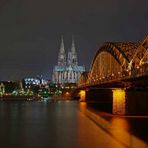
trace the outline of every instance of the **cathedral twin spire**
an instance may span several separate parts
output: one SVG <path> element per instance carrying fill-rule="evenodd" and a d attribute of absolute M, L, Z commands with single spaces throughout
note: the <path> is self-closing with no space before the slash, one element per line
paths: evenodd
<path fill-rule="evenodd" d="M 72 44 L 71 51 L 72 53 L 76 53 L 75 45 L 74 38 L 72 35 Z"/>
<path fill-rule="evenodd" d="M 52 79 L 53 83 L 58 84 L 65 84 L 69 83 L 70 84 L 77 83 L 78 80 L 81 74 L 81 73 L 85 71 L 85 67 L 81 66 L 78 66 L 77 59 L 77 54 L 75 46 L 74 38 L 72 38 L 72 43 L 71 47 L 68 51 L 68 53 L 65 52 L 64 42 L 63 40 L 63 36 L 61 39 L 61 43 L 58 56 L 58 65 L 54 66 L 53 73 L 53 77 Z"/>
<path fill-rule="evenodd" d="M 66 55 L 64 47 L 63 35 L 61 38 L 61 44 L 58 57 L 58 65 L 66 65 Z"/>
<path fill-rule="evenodd" d="M 73 66 L 78 64 L 77 61 L 77 55 L 75 45 L 74 39 L 72 36 L 72 44 L 71 48 L 68 52 L 67 61 L 66 60 L 66 55 L 64 46 L 63 35 L 61 38 L 61 44 L 59 52 L 58 61 L 58 65 L 62 66 L 66 65 L 70 65 Z"/>

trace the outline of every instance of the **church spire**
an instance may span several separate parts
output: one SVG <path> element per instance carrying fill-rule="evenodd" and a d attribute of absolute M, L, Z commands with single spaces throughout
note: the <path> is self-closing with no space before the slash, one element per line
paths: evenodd
<path fill-rule="evenodd" d="M 58 65 L 66 65 L 66 56 L 64 47 L 64 43 L 63 36 L 61 36 L 61 43 L 58 57 Z"/>
<path fill-rule="evenodd" d="M 77 55 L 75 45 L 74 37 L 72 35 L 72 40 L 71 53 L 72 54 L 71 57 L 71 61 L 72 65 L 77 65 L 78 64 L 77 59 Z"/>
<path fill-rule="evenodd" d="M 76 53 L 75 44 L 74 37 L 72 35 L 72 42 L 71 51 L 72 53 Z"/>
<path fill-rule="evenodd" d="M 60 49 L 60 53 L 64 53 L 65 51 L 64 47 L 64 43 L 63 36 L 61 36 L 61 44 Z"/>

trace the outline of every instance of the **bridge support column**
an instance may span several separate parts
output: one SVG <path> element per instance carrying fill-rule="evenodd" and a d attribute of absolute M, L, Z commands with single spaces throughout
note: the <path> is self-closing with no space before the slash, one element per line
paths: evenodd
<path fill-rule="evenodd" d="M 84 101 L 82 102 L 86 101 L 86 90 L 80 90 L 80 101 Z"/>
<path fill-rule="evenodd" d="M 112 90 L 113 92 L 113 98 L 112 113 L 114 114 L 121 115 L 125 115 L 126 113 L 126 104 L 125 100 L 126 102 L 125 98 L 126 100 L 125 95 L 125 90 L 123 89 L 116 89 Z"/>

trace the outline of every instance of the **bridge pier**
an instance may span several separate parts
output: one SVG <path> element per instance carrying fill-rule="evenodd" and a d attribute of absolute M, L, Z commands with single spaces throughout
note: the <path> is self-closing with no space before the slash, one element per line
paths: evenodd
<path fill-rule="evenodd" d="M 117 89 L 113 90 L 113 114 L 122 115 L 148 115 L 148 91 L 145 89 L 134 89 L 128 90 L 120 89 Z"/>
<path fill-rule="evenodd" d="M 86 90 L 80 90 L 79 94 L 80 96 L 80 101 L 85 102 L 86 100 Z"/>
<path fill-rule="evenodd" d="M 125 115 L 126 113 L 126 103 L 125 90 L 123 89 L 113 89 L 112 92 L 113 92 L 112 97 L 113 97 L 112 106 L 112 113 L 114 114 L 121 115 Z"/>
<path fill-rule="evenodd" d="M 90 106 L 97 109 L 98 110 L 107 112 L 111 113 L 115 115 L 148 115 L 148 91 L 146 90 L 128 89 L 130 90 L 120 89 L 110 89 L 91 88 L 84 90 L 80 90 L 79 97 L 80 95 L 80 101 L 86 101 L 88 105 L 89 106 Z"/>

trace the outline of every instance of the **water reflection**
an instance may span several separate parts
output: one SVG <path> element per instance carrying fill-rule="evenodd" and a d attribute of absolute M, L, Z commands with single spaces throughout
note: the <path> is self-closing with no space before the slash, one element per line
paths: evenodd
<path fill-rule="evenodd" d="M 79 107 L 80 105 L 80 110 L 86 110 L 87 104 L 86 102 L 80 102 Z"/>
<path fill-rule="evenodd" d="M 137 148 L 144 148 L 148 147 L 147 142 L 148 141 L 147 136 L 147 126 L 146 126 L 148 122 L 147 118 L 140 120 L 139 119 L 137 116 L 124 116 L 112 115 L 107 113 L 101 112 L 95 109 L 90 107 L 86 102 L 80 102 L 79 106 L 81 111 L 88 117 L 93 121 L 100 127 L 107 133 L 105 136 L 107 137 L 107 136 L 111 135 L 112 138 L 116 140 L 116 142 L 120 144 L 121 147 L 132 148 L 130 147 Z M 119 145 L 110 141 L 109 143 L 109 147 L 118 148 L 119 148 Z M 100 133 L 96 128 L 95 131 L 99 133 L 100 135 L 99 140 L 100 139 L 104 136 L 103 132 L 100 134 Z M 95 136 L 91 135 L 94 139 L 95 139 Z M 83 122 L 83 127 L 85 124 L 85 122 Z M 81 131 L 80 129 L 79 134 Z"/>
<path fill-rule="evenodd" d="M 113 118 L 112 117 L 111 124 L 110 132 L 113 136 L 114 137 L 121 143 L 127 147 L 130 147 L 131 143 L 131 135 L 129 131 L 130 129 L 128 121 L 123 118 L 115 118 L 117 117 Z"/>
<path fill-rule="evenodd" d="M 112 125 L 121 129 L 123 129 L 129 131 L 130 130 L 130 126 L 128 121 L 124 118 L 122 118 L 114 117 L 113 119 L 112 117 L 111 123 Z"/>
<path fill-rule="evenodd" d="M 113 114 L 124 115 L 126 112 L 125 108 L 126 102 L 125 103 L 126 99 L 125 94 L 126 94 L 124 89 L 115 89 L 111 90 L 113 91 Z"/>
<path fill-rule="evenodd" d="M 113 136 L 118 141 L 123 145 L 127 147 L 143 148 L 146 148 L 148 146 L 147 143 L 142 140 L 141 137 L 136 137 L 133 130 L 132 129 L 131 124 L 129 119 L 128 121 L 128 118 L 113 117 L 110 123 L 111 123 L 111 127 L 109 131 Z M 137 133 L 138 135 L 138 127 L 136 131 Z M 135 120 L 134 118 L 135 122 L 138 122 Z"/>

